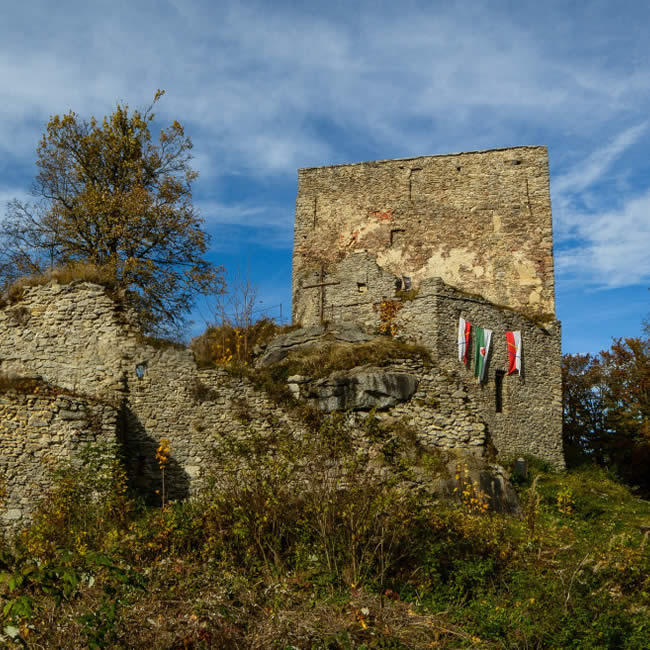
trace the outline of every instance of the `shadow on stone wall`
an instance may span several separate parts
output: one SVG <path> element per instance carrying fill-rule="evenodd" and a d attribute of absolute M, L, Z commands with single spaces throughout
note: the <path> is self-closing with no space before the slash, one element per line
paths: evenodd
<path fill-rule="evenodd" d="M 156 454 L 160 441 L 150 435 L 139 419 L 128 406 L 124 406 L 121 413 L 119 436 L 123 448 L 129 485 L 148 505 L 161 505 L 162 473 L 156 459 Z M 190 477 L 174 457 L 172 447 L 172 453 L 170 461 L 165 470 L 165 487 L 168 500 L 181 500 L 187 498 L 190 493 Z"/>

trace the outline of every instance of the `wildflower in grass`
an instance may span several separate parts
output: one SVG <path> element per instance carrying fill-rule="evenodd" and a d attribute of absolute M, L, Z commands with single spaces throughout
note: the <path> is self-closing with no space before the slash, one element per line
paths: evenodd
<path fill-rule="evenodd" d="M 162 505 L 164 508 L 166 501 L 165 471 L 165 469 L 170 461 L 170 451 L 171 449 L 169 440 L 165 438 L 160 440 L 160 444 L 156 452 L 156 457 L 162 476 L 162 482 L 161 499 Z"/>

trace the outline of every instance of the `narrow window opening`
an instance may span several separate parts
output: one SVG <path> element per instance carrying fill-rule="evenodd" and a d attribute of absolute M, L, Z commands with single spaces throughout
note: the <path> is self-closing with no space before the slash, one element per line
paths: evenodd
<path fill-rule="evenodd" d="M 358 291 L 359 293 L 363 293 L 367 292 L 367 283 L 357 282 Z"/>
<path fill-rule="evenodd" d="M 410 291 L 412 287 L 411 277 L 407 276 L 402 276 L 402 280 L 403 288 L 404 291 Z"/>
<path fill-rule="evenodd" d="M 497 370 L 495 376 L 495 409 L 496 413 L 503 413 L 503 383 L 505 372 L 501 370 Z"/>
<path fill-rule="evenodd" d="M 397 245 L 402 242 L 403 243 L 405 230 L 403 229 L 394 229 L 390 231 L 390 245 L 392 246 Z"/>
<path fill-rule="evenodd" d="M 402 279 L 400 278 L 396 278 L 395 283 L 395 289 L 396 291 L 400 291 L 402 288 Z"/>
<path fill-rule="evenodd" d="M 144 363 L 140 363 L 136 365 L 136 367 L 135 371 L 138 378 L 138 379 L 142 379 L 144 377 L 146 370 L 146 364 Z"/>

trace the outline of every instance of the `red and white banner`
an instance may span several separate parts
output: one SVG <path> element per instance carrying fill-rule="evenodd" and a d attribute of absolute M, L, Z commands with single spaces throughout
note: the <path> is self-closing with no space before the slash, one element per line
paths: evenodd
<path fill-rule="evenodd" d="M 521 337 L 521 331 L 506 331 L 506 336 L 508 352 L 508 375 L 513 374 L 516 370 L 520 376 L 521 374 L 521 354 L 522 350 Z"/>
<path fill-rule="evenodd" d="M 458 358 L 467 366 L 467 357 L 468 353 L 471 324 L 463 318 L 459 317 L 458 336 Z"/>

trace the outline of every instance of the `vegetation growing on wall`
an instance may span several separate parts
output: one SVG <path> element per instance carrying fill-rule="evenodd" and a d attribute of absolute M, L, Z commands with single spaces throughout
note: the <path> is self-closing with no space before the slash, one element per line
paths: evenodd
<path fill-rule="evenodd" d="M 356 367 L 366 365 L 381 366 L 398 359 L 418 359 L 427 363 L 431 362 L 430 354 L 425 347 L 407 343 L 395 339 L 383 337 L 378 337 L 370 341 L 356 344 L 336 343 L 320 345 L 311 349 L 307 349 L 291 354 L 289 358 L 281 363 L 286 369 L 287 376 L 296 374 L 319 378 L 328 376 L 333 372 L 349 370 Z"/>
<path fill-rule="evenodd" d="M 264 318 L 258 320 L 246 327 L 240 327 L 230 322 L 226 322 L 218 326 L 209 326 L 203 334 L 192 341 L 191 346 L 199 366 L 206 367 L 213 365 L 226 365 L 230 364 L 249 365 L 253 362 L 256 346 L 263 345 L 279 334 L 290 330 L 290 327 L 281 327 L 272 320 Z"/>
<path fill-rule="evenodd" d="M 191 307 L 196 293 L 213 293 L 220 284 L 220 272 L 202 257 L 208 247 L 208 239 L 192 201 L 192 183 L 198 175 L 190 166 L 192 143 L 177 120 L 161 131 L 157 142 L 152 141 L 150 126 L 154 118 L 152 107 L 164 94 L 158 90 L 151 105 L 142 112 L 118 104 L 114 112 L 100 120 L 84 120 L 72 111 L 65 115 L 51 117 L 37 150 L 37 172 L 33 192 L 40 202 L 33 205 L 13 201 L 0 227 L 0 291 L 17 279 L 88 264 L 100 270 L 113 286 L 128 290 L 128 302 L 137 310 L 144 328 L 150 331 L 163 331 L 178 324 Z"/>
<path fill-rule="evenodd" d="M 87 282 L 99 285 L 108 289 L 107 294 L 118 300 L 115 283 L 110 269 L 106 267 L 99 267 L 94 264 L 86 262 L 76 262 L 61 268 L 56 268 L 46 273 L 36 274 L 20 277 L 6 286 L 4 293 L 0 298 L 0 309 L 7 304 L 16 304 L 23 298 L 24 290 L 29 287 L 46 285 L 53 281 L 63 285 L 75 282 Z"/>

